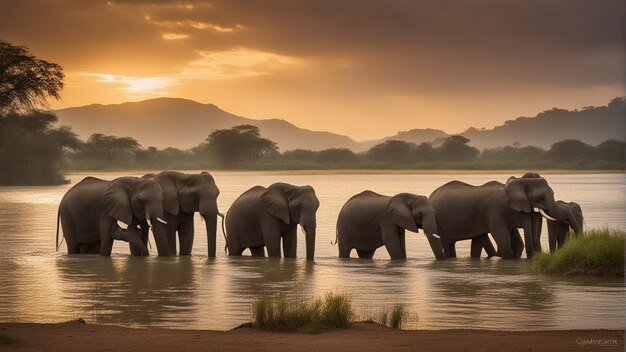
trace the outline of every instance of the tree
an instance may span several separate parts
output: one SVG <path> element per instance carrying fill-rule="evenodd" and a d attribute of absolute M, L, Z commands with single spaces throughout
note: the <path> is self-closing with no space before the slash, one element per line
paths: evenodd
<path fill-rule="evenodd" d="M 241 125 L 226 129 L 220 129 L 212 132 L 203 143 L 194 149 L 197 154 L 207 154 L 213 160 L 222 165 L 231 166 L 237 164 L 249 162 L 254 162 L 268 153 L 272 153 L 278 150 L 276 143 L 268 139 L 261 137 L 259 128 L 252 125 Z"/>
<path fill-rule="evenodd" d="M 555 162 L 570 162 L 579 161 L 583 159 L 591 159 L 593 152 L 593 147 L 579 140 L 573 139 L 568 139 L 553 144 L 547 154 L 549 159 Z"/>
<path fill-rule="evenodd" d="M 0 39 L 0 114 L 6 114 L 12 112 L 26 112 L 39 107 L 47 107 L 46 98 L 59 99 L 63 84 L 64 75 L 60 65 L 39 59 L 32 55 L 26 47 L 14 45 Z"/>
<path fill-rule="evenodd" d="M 137 161 L 136 155 L 140 150 L 140 145 L 133 137 L 120 137 L 105 135 L 100 133 L 96 133 L 91 135 L 87 141 L 83 143 L 78 153 L 74 156 L 77 160 L 82 161 L 84 166 L 95 169 L 99 169 L 108 167 L 113 163 L 117 166 L 129 166 L 133 164 Z"/>
<path fill-rule="evenodd" d="M 79 147 L 80 142 L 70 128 L 65 126 L 58 128 L 52 127 L 57 120 L 53 114 L 41 112 L 33 112 L 29 115 L 23 115 L 12 113 L 0 117 L 0 184 L 23 185 L 46 184 L 60 184 L 66 182 L 61 171 L 63 152 L 69 150 L 75 150 Z"/>
<path fill-rule="evenodd" d="M 358 161 L 358 157 L 352 150 L 345 148 L 330 148 L 317 152 L 317 161 L 321 163 L 352 163 Z"/>
<path fill-rule="evenodd" d="M 607 161 L 618 162 L 622 163 L 626 161 L 626 143 L 622 141 L 611 139 L 612 140 L 607 140 L 599 144 L 595 149 L 595 153 L 598 160 Z"/>
<path fill-rule="evenodd" d="M 471 141 L 465 137 L 458 135 L 454 135 L 446 138 L 441 146 L 437 148 L 438 159 L 442 161 L 454 161 L 458 162 L 467 161 L 474 161 L 477 157 L 479 153 L 478 149 L 467 145 Z"/>
<path fill-rule="evenodd" d="M 409 162 L 416 147 L 415 144 L 400 140 L 389 140 L 376 145 L 369 149 L 366 157 L 372 161 L 383 162 L 400 163 Z"/>

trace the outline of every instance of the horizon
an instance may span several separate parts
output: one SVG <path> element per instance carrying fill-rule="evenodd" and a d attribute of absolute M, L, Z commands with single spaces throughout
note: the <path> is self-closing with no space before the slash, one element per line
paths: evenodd
<path fill-rule="evenodd" d="M 105 1 L 91 2 L 32 0 L 0 5 L 0 31 L 4 40 L 27 47 L 37 57 L 63 65 L 66 78 L 60 101 L 52 101 L 49 108 L 58 109 L 95 103 L 104 105 L 171 96 L 202 102 L 208 101 L 233 114 L 258 119 L 282 119 L 302 128 L 345 135 L 362 142 L 412 129 L 431 128 L 454 134 L 469 127 L 492 128 L 514 117 L 531 116 L 554 107 L 566 109 L 605 105 L 612 98 L 624 95 L 623 1 L 604 1 L 600 7 L 595 1 L 514 2 L 372 2 L 365 4 L 353 1 L 305 3 L 276 2 L 269 5 L 243 1 Z"/>

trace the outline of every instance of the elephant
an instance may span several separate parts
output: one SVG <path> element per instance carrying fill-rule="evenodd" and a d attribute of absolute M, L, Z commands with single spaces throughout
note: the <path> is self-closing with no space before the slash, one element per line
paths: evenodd
<path fill-rule="evenodd" d="M 447 257 L 456 257 L 456 252 L 454 246 L 456 241 L 468 239 L 479 239 L 472 247 L 478 247 L 478 243 L 485 243 L 486 233 L 491 233 L 498 247 L 498 253 L 504 259 L 519 258 L 525 246 L 528 259 L 532 257 L 535 251 L 541 251 L 538 234 L 541 223 L 539 214 L 550 219 L 558 218 L 562 211 L 557 207 L 553 191 L 546 180 L 541 177 L 510 177 L 506 184 L 494 181 L 476 187 L 459 181 L 451 181 L 433 191 L 429 198 L 437 216 L 437 228 L 443 244 L 444 252 Z M 524 228 L 524 242 L 519 235 L 518 228 Z"/>
<path fill-rule="evenodd" d="M 158 174 L 148 174 L 143 176 L 144 179 L 152 179 L 158 182 L 162 188 L 164 198 L 163 207 L 167 224 L 167 237 L 170 250 L 172 254 L 177 254 L 176 239 L 177 231 L 180 245 L 179 255 L 190 255 L 192 250 L 194 238 L 194 213 L 199 212 L 201 219 L 205 222 L 208 248 L 208 257 L 216 257 L 216 251 L 217 216 L 222 215 L 218 210 L 217 201 L 220 191 L 216 184 L 214 179 L 207 171 L 199 174 L 186 174 L 174 171 L 164 171 Z"/>
<path fill-rule="evenodd" d="M 434 255 L 438 259 L 444 259 L 444 254 L 440 238 L 437 235 L 437 227 L 435 211 L 426 197 L 408 193 L 401 193 L 391 197 L 366 190 L 350 198 L 343 206 L 338 216 L 336 231 L 339 253 L 339 257 L 349 258 L 352 249 L 356 249 L 359 258 L 371 259 L 378 248 L 384 245 L 392 259 L 406 259 L 405 230 L 416 232 L 420 229 L 423 229 Z"/>
<path fill-rule="evenodd" d="M 99 254 L 105 256 L 110 256 L 114 239 L 127 241 L 141 255 L 148 255 L 149 251 L 142 239 L 142 234 L 147 232 L 149 227 L 152 227 L 159 255 L 169 255 L 169 249 L 165 235 L 166 230 L 163 209 L 163 195 L 161 186 L 155 180 L 147 180 L 134 177 L 121 177 L 112 181 L 108 181 L 92 177 L 86 177 L 67 191 L 60 203 L 58 211 L 56 236 L 58 243 L 60 221 L 69 254 Z M 117 221 L 127 224 L 128 228 L 124 230 L 119 227 Z"/>
<path fill-rule="evenodd" d="M 242 194 L 234 201 L 227 213 L 225 220 L 228 252 L 229 256 L 238 256 L 248 247 L 253 256 L 264 256 L 264 246 L 269 257 L 281 257 L 281 238 L 284 257 L 289 258 L 295 258 L 297 251 L 297 225 L 300 224 L 304 230 L 306 242 L 306 260 L 313 260 L 315 252 L 316 224 L 316 212 L 320 204 L 312 186 L 297 186 L 285 183 L 275 183 L 267 187 L 257 186 L 253 187 Z"/>
<path fill-rule="evenodd" d="M 571 229 L 577 234 L 581 234 L 583 230 L 584 217 L 580 205 L 574 202 L 566 202 L 559 200 L 557 202 L 557 206 L 565 216 L 559 217 L 559 220 L 547 220 L 548 235 L 550 252 L 554 252 L 556 249 L 560 249 L 563 245 L 566 239 L 568 233 Z"/>

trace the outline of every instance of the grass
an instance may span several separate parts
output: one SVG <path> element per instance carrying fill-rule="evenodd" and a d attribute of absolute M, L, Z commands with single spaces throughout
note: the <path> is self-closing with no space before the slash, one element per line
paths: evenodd
<path fill-rule="evenodd" d="M 411 319 L 411 317 L 405 305 L 397 303 L 391 307 L 391 311 L 385 310 L 380 311 L 376 318 L 370 318 L 370 321 L 396 329 L 401 329 L 403 324 Z"/>
<path fill-rule="evenodd" d="M 563 247 L 553 253 L 538 253 L 533 257 L 532 268 L 535 272 L 574 275 L 619 276 L 624 276 L 624 261 L 626 234 L 622 230 L 606 227 L 587 229 L 582 235 L 570 235 Z"/>
<path fill-rule="evenodd" d="M 327 330 L 346 327 L 357 319 L 351 297 L 346 294 L 331 291 L 312 299 L 297 295 L 293 297 L 278 296 L 274 297 L 262 296 L 255 301 L 253 308 L 253 324 L 266 330 L 282 332 L 298 332 L 303 331 L 311 333 L 317 333 Z M 376 323 L 396 329 L 401 329 L 404 323 L 417 318 L 412 316 L 403 304 L 397 303 L 389 308 L 381 310 L 373 318 L 370 314 L 367 321 Z"/>
<path fill-rule="evenodd" d="M 346 327 L 355 316 L 351 299 L 348 295 L 331 291 L 312 300 L 300 296 L 289 298 L 281 296 L 274 298 L 263 296 L 255 302 L 253 310 L 255 324 L 264 329 L 283 332 L 305 331 L 315 333 L 330 329 Z"/>

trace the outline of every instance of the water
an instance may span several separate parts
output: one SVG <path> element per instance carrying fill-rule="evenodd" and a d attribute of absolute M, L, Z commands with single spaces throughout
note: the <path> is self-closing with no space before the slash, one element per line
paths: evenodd
<path fill-rule="evenodd" d="M 459 243 L 457 247 L 458 259 L 435 262 L 424 235 L 407 233 L 407 261 L 390 261 L 384 248 L 379 249 L 372 261 L 355 259 L 341 260 L 337 258 L 337 248 L 329 243 L 334 240 L 336 216 L 343 203 L 352 195 L 366 189 L 390 195 L 406 191 L 424 195 L 453 178 L 477 185 L 492 180 L 505 181 L 509 175 L 402 175 L 307 175 L 267 173 L 218 172 L 213 174 L 221 190 L 218 202 L 224 212 L 238 195 L 255 184 L 268 185 L 279 180 L 296 184 L 311 184 L 315 189 L 321 204 L 318 213 L 318 231 L 315 263 L 305 261 L 304 236 L 299 236 L 298 259 L 240 258 L 227 257 L 219 249 L 217 258 L 210 260 L 206 257 L 206 240 L 204 228 L 196 215 L 196 239 L 192 257 L 150 258 L 129 258 L 127 243 L 116 242 L 112 257 L 66 255 L 65 245 L 55 253 L 54 235 L 58 202 L 71 185 L 42 187 L 0 187 L 0 322 L 57 322 L 81 317 L 91 322 L 139 327 L 151 326 L 202 329 L 229 329 L 251 319 L 251 303 L 260 293 L 312 295 L 330 290 L 340 290 L 352 294 L 361 317 L 373 316 L 381 307 L 403 302 L 417 317 L 406 327 L 414 329 L 466 328 L 489 329 L 624 329 L 626 292 L 623 278 L 571 277 L 538 275 L 529 272 L 527 260 L 504 261 L 497 258 L 476 260 L 469 259 L 469 243 Z M 580 202 L 588 226 L 609 225 L 626 229 L 626 175 L 546 175 L 558 199 Z M 93 176 L 110 179 L 120 175 L 110 173 Z M 218 249 L 224 248 L 224 240 L 218 231 Z M 71 175 L 72 184 L 87 175 Z M 544 226 L 543 247 L 547 248 L 547 233 Z"/>

